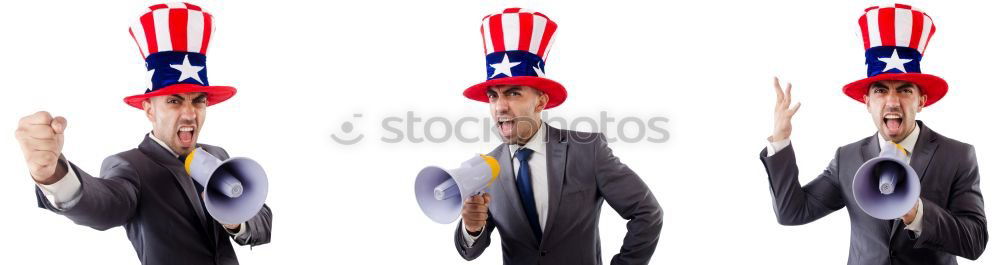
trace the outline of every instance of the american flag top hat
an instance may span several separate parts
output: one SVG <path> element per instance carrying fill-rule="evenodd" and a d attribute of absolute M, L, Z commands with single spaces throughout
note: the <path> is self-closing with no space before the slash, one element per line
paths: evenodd
<path fill-rule="evenodd" d="M 556 23 L 543 14 L 519 8 L 509 8 L 500 13 L 484 16 L 480 30 L 483 37 L 484 51 L 486 58 L 486 81 L 472 86 L 466 89 L 463 94 L 467 98 L 484 102 L 489 102 L 487 91 L 491 86 L 502 85 L 521 85 L 533 87 L 547 94 L 550 100 L 544 109 L 555 107 L 563 103 L 568 95 L 565 89 L 561 84 L 545 77 L 545 62 L 552 45 L 552 40 L 557 28 Z"/>
<path fill-rule="evenodd" d="M 210 38 L 214 29 L 213 17 L 198 6 L 187 3 L 168 3 L 153 5 L 131 26 L 129 31 L 146 63 L 148 83 L 145 93 L 124 98 L 125 103 L 136 108 L 142 109 L 142 101 L 155 96 L 194 92 L 203 92 L 207 94 L 207 105 L 211 106 L 231 98 L 237 92 L 233 86 L 210 86 L 207 75 L 206 54 Z"/>
<path fill-rule="evenodd" d="M 892 7 L 880 7 L 876 6 L 866 9 L 864 14 L 860 17 L 859 22 L 864 43 L 868 78 L 858 80 L 844 86 L 843 92 L 850 97 L 863 103 L 871 84 L 883 80 L 895 80 L 915 83 L 927 98 L 925 106 L 929 106 L 941 99 L 946 93 L 949 85 L 942 78 L 932 75 L 921 73 L 920 62 L 931 38 L 935 32 L 935 27 L 931 18 L 925 13 L 912 8 L 907 5 L 897 4 Z"/>

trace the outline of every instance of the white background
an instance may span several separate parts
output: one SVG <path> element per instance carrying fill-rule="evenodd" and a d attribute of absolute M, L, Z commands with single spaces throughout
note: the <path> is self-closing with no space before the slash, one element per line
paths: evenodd
<path fill-rule="evenodd" d="M 265 166 L 272 185 L 268 203 L 275 213 L 272 244 L 236 250 L 243 264 L 464 264 L 451 242 L 455 225 L 438 225 L 423 216 L 413 199 L 413 177 L 425 165 L 452 167 L 474 154 L 491 151 L 499 141 L 463 143 L 453 139 L 444 143 L 383 143 L 382 117 L 402 117 L 410 110 L 422 117 L 488 117 L 487 105 L 462 98 L 462 89 L 484 79 L 482 44 L 478 29 L 482 16 L 515 5 L 543 11 L 560 25 L 547 66 L 548 76 L 568 87 L 569 101 L 547 114 L 566 118 L 597 117 L 602 110 L 617 118 L 667 116 L 671 139 L 666 143 L 612 143 L 615 153 L 647 182 L 665 211 L 665 221 L 653 264 L 843 264 L 847 259 L 850 223 L 844 210 L 807 225 L 790 228 L 776 224 L 764 170 L 757 156 L 772 128 L 772 75 L 794 83 L 794 99 L 804 104 L 794 121 L 793 138 L 804 183 L 813 179 L 828 163 L 837 147 L 875 133 L 865 107 L 841 94 L 841 86 L 864 76 L 863 49 L 856 20 L 871 1 L 516 1 L 194 1 L 215 15 L 217 27 L 209 54 L 211 84 L 236 86 L 240 92 L 230 101 L 210 108 L 200 142 L 223 146 L 233 155 L 253 157 Z M 95 176 L 104 157 L 136 146 L 150 127 L 142 112 L 123 105 L 121 98 L 144 91 L 144 65 L 126 29 L 151 2 L 123 1 L 8 1 L 0 18 L 1 51 L 0 69 L 4 98 L 0 115 L 0 198 L 3 208 L 0 264 L 129 264 L 138 262 L 122 228 L 102 232 L 75 225 L 61 216 L 36 208 L 31 180 L 13 135 L 18 118 L 42 109 L 68 118 L 64 155 Z M 937 28 L 922 69 L 945 78 L 952 88 L 944 99 L 917 116 L 937 132 L 976 146 L 988 219 L 996 222 L 1000 187 L 996 180 L 1000 143 L 996 137 L 996 70 L 998 38 L 995 1 L 910 1 L 933 17 Z M 626 223 L 606 206 L 600 224 L 604 262 L 618 251 Z M 341 132 L 345 121 L 366 138 L 356 145 L 337 145 L 328 135 Z M 497 241 L 473 264 L 501 264 L 500 241 Z M 1000 251 L 992 241 L 980 260 L 964 264 L 1000 263 Z M 474 126 L 464 129 L 469 136 L 483 131 Z"/>

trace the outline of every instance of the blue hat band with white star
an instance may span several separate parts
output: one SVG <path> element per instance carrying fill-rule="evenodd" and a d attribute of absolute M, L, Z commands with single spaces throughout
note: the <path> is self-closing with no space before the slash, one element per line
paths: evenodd
<path fill-rule="evenodd" d="M 536 54 L 527 51 L 515 50 L 510 51 L 504 51 L 491 53 L 486 56 L 487 80 L 509 77 L 527 76 L 540 77 L 544 77 L 544 60 Z"/>
<path fill-rule="evenodd" d="M 920 62 L 922 55 L 915 49 L 907 47 L 893 46 L 879 46 L 870 48 L 865 53 L 866 59 L 866 63 L 868 67 L 867 72 L 868 77 L 870 77 L 885 73 L 920 73 Z"/>
<path fill-rule="evenodd" d="M 209 85 L 207 76 L 206 55 L 199 53 L 189 52 L 165 51 L 152 54 L 146 57 L 147 71 L 147 77 L 151 80 L 145 92 L 148 93 L 152 92 L 162 88 L 177 84 L 189 84 L 207 86 Z"/>

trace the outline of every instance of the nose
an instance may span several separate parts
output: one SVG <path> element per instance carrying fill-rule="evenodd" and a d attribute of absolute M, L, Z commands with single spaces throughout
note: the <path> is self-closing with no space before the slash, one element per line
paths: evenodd
<path fill-rule="evenodd" d="M 507 100 L 504 96 L 500 95 L 493 101 L 492 106 L 494 110 L 495 113 L 504 113 L 508 111 L 509 109 L 508 101 Z"/>
<path fill-rule="evenodd" d="M 901 105 L 900 100 L 900 95 L 896 92 L 894 91 L 887 94 L 886 99 L 886 107 L 890 108 L 891 109 L 897 108 Z"/>
<path fill-rule="evenodd" d="M 181 120 L 195 121 L 197 118 L 197 107 L 193 105 L 195 104 L 189 102 L 189 103 L 184 104 L 181 108 L 180 115 Z"/>

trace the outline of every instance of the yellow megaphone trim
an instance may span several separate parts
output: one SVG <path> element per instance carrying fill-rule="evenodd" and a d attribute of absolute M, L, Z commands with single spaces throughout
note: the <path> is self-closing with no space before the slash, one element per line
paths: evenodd
<path fill-rule="evenodd" d="M 195 151 L 191 151 L 186 157 L 184 163 L 184 168 L 186 172 L 190 175 L 191 173 L 190 166 L 193 160 L 193 158 L 195 155 L 197 148 Z"/>
<path fill-rule="evenodd" d="M 491 173 L 492 177 L 487 186 L 490 186 L 497 178 L 500 172 L 500 167 L 499 163 L 494 157 L 480 154 L 481 158 L 485 161 L 487 165 L 489 165 L 491 169 Z"/>

